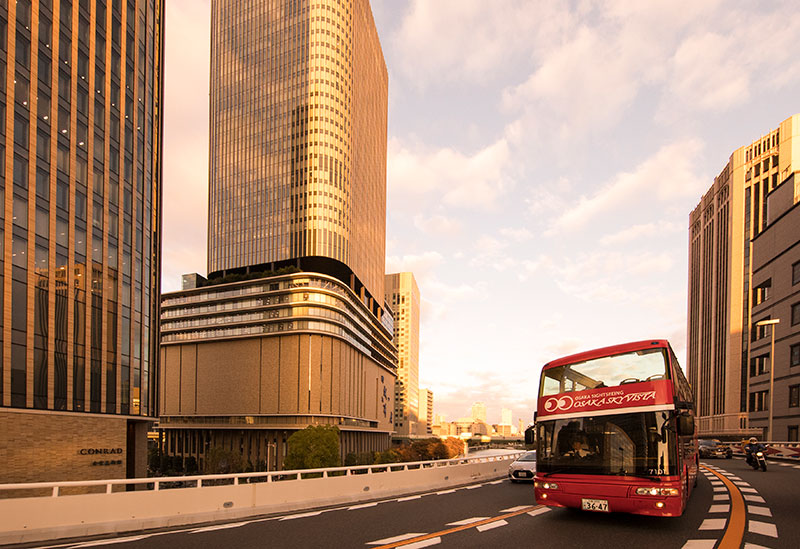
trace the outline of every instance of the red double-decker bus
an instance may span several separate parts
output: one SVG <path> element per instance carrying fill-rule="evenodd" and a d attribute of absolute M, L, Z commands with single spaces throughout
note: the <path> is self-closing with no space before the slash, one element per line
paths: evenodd
<path fill-rule="evenodd" d="M 536 422 L 537 471 L 535 478 L 535 496 L 537 503 L 552 506 L 577 508 L 589 511 L 620 512 L 660 516 L 678 516 L 682 514 L 696 481 L 698 466 L 697 444 L 694 429 L 694 408 L 692 392 L 667 340 L 649 340 L 603 348 L 565 357 L 545 364 L 541 375 Z"/>

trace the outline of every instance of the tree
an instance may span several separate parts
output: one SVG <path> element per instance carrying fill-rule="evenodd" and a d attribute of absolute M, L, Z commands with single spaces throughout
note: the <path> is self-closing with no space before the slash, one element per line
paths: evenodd
<path fill-rule="evenodd" d="M 328 425 L 318 425 L 308 427 L 292 434 L 287 441 L 288 451 L 284 463 L 284 468 L 289 470 L 334 467 L 340 465 L 339 446 L 339 427 Z"/>
<path fill-rule="evenodd" d="M 218 447 L 214 447 L 207 450 L 203 464 L 204 474 L 222 474 L 239 473 L 244 471 L 244 466 L 242 456 L 238 453 Z"/>

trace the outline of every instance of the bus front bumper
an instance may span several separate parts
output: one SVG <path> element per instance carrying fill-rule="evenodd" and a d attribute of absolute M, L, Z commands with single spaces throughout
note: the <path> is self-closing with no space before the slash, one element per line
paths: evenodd
<path fill-rule="evenodd" d="M 656 483 L 628 481 L 624 483 L 589 483 L 558 479 L 536 479 L 534 492 L 537 504 L 558 507 L 568 507 L 597 512 L 620 512 L 653 516 L 680 516 L 683 511 L 683 498 L 679 489 L 679 482 L 668 482 Z M 636 495 L 636 488 L 676 489 L 678 495 Z"/>

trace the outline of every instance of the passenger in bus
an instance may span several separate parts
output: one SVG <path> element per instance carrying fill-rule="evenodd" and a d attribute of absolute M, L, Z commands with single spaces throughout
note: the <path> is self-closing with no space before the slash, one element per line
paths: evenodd
<path fill-rule="evenodd" d="M 588 442 L 588 439 L 585 433 L 581 431 L 581 432 L 575 434 L 574 439 L 573 437 L 571 448 L 565 455 L 566 456 L 583 458 L 595 454 L 590 449 Z"/>

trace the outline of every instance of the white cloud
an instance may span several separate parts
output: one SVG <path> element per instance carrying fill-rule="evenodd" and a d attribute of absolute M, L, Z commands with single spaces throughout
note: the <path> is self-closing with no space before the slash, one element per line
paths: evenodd
<path fill-rule="evenodd" d="M 435 251 L 431 251 L 420 254 L 411 254 L 400 256 L 386 256 L 386 273 L 413 272 L 419 285 L 420 281 L 432 276 L 436 267 L 441 264 L 443 259 L 442 255 Z"/>
<path fill-rule="evenodd" d="M 431 235 L 455 235 L 461 232 L 463 227 L 461 222 L 457 218 L 449 217 L 442 215 L 434 215 L 430 217 L 426 217 L 419 213 L 413 218 L 414 226 L 424 233 Z"/>
<path fill-rule="evenodd" d="M 628 227 L 622 230 L 612 234 L 608 234 L 600 238 L 600 243 L 605 246 L 620 245 L 644 238 L 662 236 L 666 234 L 673 234 L 687 229 L 686 227 L 676 223 L 660 220 L 653 223 L 640 224 Z"/>
<path fill-rule="evenodd" d="M 504 170 L 509 158 L 509 148 L 504 140 L 498 141 L 469 156 L 450 148 L 427 151 L 412 150 L 397 139 L 389 139 L 388 181 L 390 201 L 417 209 L 420 197 L 439 198 L 445 206 L 475 209 L 490 209 L 494 207 L 498 198 L 510 188 L 511 182 Z"/>
<path fill-rule="evenodd" d="M 523 242 L 531 239 L 534 235 L 528 229 L 524 228 L 514 228 L 507 227 L 499 229 L 500 234 L 512 240 L 519 242 Z"/>
<path fill-rule="evenodd" d="M 662 147 L 652 156 L 640 164 L 631 172 L 620 173 L 591 196 L 581 196 L 576 204 L 569 206 L 553 223 L 545 234 L 557 235 L 565 231 L 574 231 L 580 229 L 602 217 L 610 216 L 615 212 L 623 212 L 631 208 L 644 205 L 653 206 L 655 202 L 665 202 L 688 197 L 699 196 L 708 185 L 708 179 L 697 173 L 696 160 L 703 148 L 702 142 L 697 139 L 689 139 Z"/>

